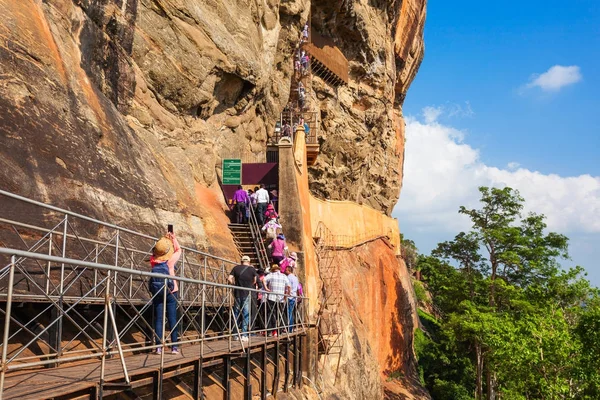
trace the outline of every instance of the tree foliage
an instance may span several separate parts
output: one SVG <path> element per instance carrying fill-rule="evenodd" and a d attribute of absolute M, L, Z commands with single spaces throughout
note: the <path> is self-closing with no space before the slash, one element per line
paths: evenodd
<path fill-rule="evenodd" d="M 440 243 L 430 256 L 419 255 L 416 262 L 433 300 L 433 306 L 438 315 L 438 321 L 424 323 L 425 331 L 417 349 L 423 380 L 435 399 L 600 399 L 600 311 L 598 291 L 584 277 L 583 268 L 562 269 L 558 260 L 568 258 L 568 238 L 563 235 L 547 231 L 543 215 L 533 213 L 522 215 L 524 200 L 516 190 L 481 187 L 481 208 L 460 207 L 459 212 L 469 217 L 472 224 L 471 232 L 461 232 L 452 240 Z"/>

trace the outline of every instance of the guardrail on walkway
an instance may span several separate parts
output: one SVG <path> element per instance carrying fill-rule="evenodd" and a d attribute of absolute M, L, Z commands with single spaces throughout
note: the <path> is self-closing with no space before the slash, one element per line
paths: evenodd
<path fill-rule="evenodd" d="M 171 276 L 87 261 L 78 260 L 0 247 L 0 257 L 11 257 L 8 265 L 0 270 L 0 293 L 6 300 L 4 309 L 0 309 L 4 327 L 1 348 L 0 381 L 0 399 L 4 388 L 6 374 L 13 371 L 91 360 L 100 362 L 100 387 L 104 381 L 106 357 L 119 356 L 125 382 L 129 383 L 127 356 L 170 346 L 200 346 L 201 358 L 209 351 L 212 343 L 226 341 L 231 352 L 232 341 L 246 334 L 252 335 L 263 334 L 264 338 L 256 336 L 249 340 L 267 340 L 268 333 L 279 331 L 284 337 L 294 331 L 306 332 L 306 310 L 308 299 L 296 296 L 274 297 L 275 302 L 256 303 L 257 296 L 267 296 L 266 292 L 178 276 L 181 298 L 176 301 L 176 317 L 167 314 L 166 307 L 162 307 L 162 315 L 155 315 L 153 305 L 158 303 L 167 304 L 167 291 L 162 290 L 152 295 L 146 287 L 149 298 L 144 304 L 134 304 L 120 285 L 117 277 L 159 278 L 166 285 Z M 36 271 L 43 272 L 48 265 L 80 277 L 86 271 L 94 272 L 98 279 L 92 287 L 68 301 L 65 296 L 77 280 L 60 279 L 53 295 L 44 294 L 46 302 L 34 305 L 27 313 L 15 306 L 15 281 L 20 275 L 34 291 L 44 292 L 32 275 Z M 243 318 L 239 308 L 241 293 L 246 293 L 248 300 L 248 327 L 244 326 Z M 169 342 L 165 327 L 168 320 L 179 332 L 178 339 Z M 79 307 L 96 298 L 100 293 L 105 303 L 88 308 Z M 161 321 L 162 334 L 155 334 L 156 321 Z M 164 364 L 164 350 L 160 355 L 160 369 Z M 209 300 L 211 292 L 220 295 Z"/>
<path fill-rule="evenodd" d="M 353 235 L 347 235 L 333 234 L 321 221 L 315 230 L 315 238 L 320 238 L 328 236 L 332 236 L 330 248 L 334 250 L 348 250 L 378 239 L 390 239 L 392 232 L 386 234 L 379 231 L 374 230 L 363 232 Z"/>
<path fill-rule="evenodd" d="M 314 238 L 319 236 L 318 228 L 323 223 L 335 238 L 337 248 L 351 248 L 379 238 L 387 238 L 394 247 L 396 254 L 400 256 L 400 238 L 398 222 L 395 218 L 390 217 L 377 210 L 367 206 L 348 201 L 321 200 L 311 195 L 310 200 L 311 222 Z"/>
<path fill-rule="evenodd" d="M 151 255 L 151 249 L 158 238 L 116 225 L 0 190 L 0 194 L 3 198 L 0 210 L 0 245 L 3 246 L 45 255 L 55 255 L 75 260 L 103 263 L 132 270 L 145 271 L 150 269 L 148 260 Z M 97 287 L 99 277 L 95 271 L 87 271 L 80 276 L 62 268 L 53 267 L 48 263 L 31 276 L 32 281 L 36 281 L 36 289 L 32 290 L 31 285 L 26 285 L 18 275 L 15 282 L 15 294 L 31 301 L 57 295 L 59 288 L 58 281 L 70 289 L 62 295 L 66 298 L 75 297 L 93 287 Z M 182 255 L 176 267 L 178 276 L 217 283 L 226 284 L 229 270 L 238 263 L 187 247 L 182 246 Z M 126 295 L 129 301 L 145 303 L 148 297 L 144 290 L 145 283 L 134 275 L 126 277 L 116 274 L 113 295 L 120 291 Z M 94 293 L 96 302 L 104 302 L 97 289 Z M 19 221 L 14 217 L 19 214 Z M 45 226 L 40 226 L 42 220 Z"/>

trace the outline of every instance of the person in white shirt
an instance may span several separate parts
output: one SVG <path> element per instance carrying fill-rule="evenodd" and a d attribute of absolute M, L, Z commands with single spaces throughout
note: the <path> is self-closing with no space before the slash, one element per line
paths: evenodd
<path fill-rule="evenodd" d="M 256 193 L 257 203 L 257 216 L 260 226 L 263 226 L 265 222 L 265 215 L 266 209 L 270 199 L 268 191 L 265 189 L 265 185 L 261 183 L 260 188 Z"/>

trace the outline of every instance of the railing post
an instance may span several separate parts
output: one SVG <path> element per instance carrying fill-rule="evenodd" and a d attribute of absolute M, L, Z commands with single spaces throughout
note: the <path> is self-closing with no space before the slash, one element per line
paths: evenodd
<path fill-rule="evenodd" d="M 185 249 L 182 249 L 181 260 L 181 272 L 180 276 L 185 277 Z M 181 303 L 184 304 L 185 296 L 184 285 L 185 287 L 185 282 L 179 282 L 179 291 L 182 295 L 180 298 Z"/>
<path fill-rule="evenodd" d="M 204 355 L 204 345 L 206 328 L 205 325 L 205 316 L 206 310 L 205 306 L 206 300 L 206 284 L 202 284 L 202 304 L 201 325 L 201 339 L 200 346 L 201 344 L 200 353 L 200 354 L 201 359 Z M 205 260 L 206 262 L 206 257 Z"/>
<path fill-rule="evenodd" d="M 96 269 L 94 269 L 94 297 L 97 297 L 97 286 L 98 270 Z M 95 253 L 94 262 L 97 263 L 98 263 L 99 250 L 99 245 L 97 244 L 95 244 Z"/>
<path fill-rule="evenodd" d="M 269 329 L 269 309 L 268 311 L 269 305 L 268 296 L 266 291 L 263 291 L 263 295 L 264 303 L 263 301 L 264 308 L 263 306 L 264 312 L 264 321 L 263 319 L 264 327 L 263 325 L 264 330 L 264 334 L 265 344 L 268 340 Z"/>
<path fill-rule="evenodd" d="M 67 232 L 68 226 L 68 215 L 65 215 L 64 219 L 62 247 L 62 257 L 66 259 Z M 63 296 L 64 280 L 64 272 L 65 264 L 61 262 L 61 273 L 59 286 L 60 288 L 60 293 L 59 293 L 61 300 Z M 62 304 L 62 299 L 61 302 Z"/>
<path fill-rule="evenodd" d="M 45 291 L 46 295 L 49 295 L 50 281 L 51 267 L 51 263 L 49 260 L 47 263 L 46 280 Z M 53 237 L 53 233 L 51 231 L 49 234 L 49 242 L 48 255 L 51 256 L 52 254 Z"/>
<path fill-rule="evenodd" d="M 129 299 L 131 299 L 133 295 L 133 274 L 130 274 L 129 283 Z M 130 268 L 133 272 L 134 268 L 134 264 L 133 260 L 130 260 Z"/>
<path fill-rule="evenodd" d="M 107 344 L 108 340 L 108 324 L 109 312 L 108 308 L 111 307 L 110 300 L 110 289 L 111 273 L 110 269 L 107 273 L 107 277 L 105 295 L 105 304 L 103 324 L 102 341 L 102 348 L 101 365 L 100 378 L 99 397 L 103 399 L 103 390 L 105 373 L 105 369 L 106 359 L 108 348 Z"/>
<path fill-rule="evenodd" d="M 119 248 L 120 246 L 120 232 L 121 231 L 117 230 L 115 240 L 115 267 L 118 267 Z M 116 296 L 117 294 L 117 288 L 118 282 L 117 278 L 118 274 L 116 270 L 114 273 L 114 282 L 113 295 Z"/>
<path fill-rule="evenodd" d="M 51 309 L 50 314 L 51 320 L 56 320 L 56 322 L 49 330 L 49 338 L 50 344 L 56 351 L 56 359 L 60 358 L 62 351 L 62 336 L 63 324 L 64 294 L 65 264 L 61 263 L 58 299 L 57 305 Z M 68 229 L 68 215 L 65 215 L 63 221 L 62 244 L 61 254 L 63 258 L 66 258 L 67 237 Z"/>
<path fill-rule="evenodd" d="M 121 345 L 117 327 L 115 317 L 112 310 L 112 306 L 108 308 L 111 320 L 113 327 L 113 333 L 114 333 L 117 346 L 124 375 L 126 383 L 129 384 L 130 382 L 125 361 L 123 351 Z"/>
<path fill-rule="evenodd" d="M 11 261 L 9 274 L 8 289 L 6 304 L 4 327 L 2 347 L 2 351 L 0 371 L 0 400 L 3 400 L 3 394 L 5 378 L 7 367 L 6 363 L 7 361 L 8 344 L 9 338 L 10 324 L 12 309 L 12 301 L 14 281 L 14 272 L 16 259 L 14 255 L 11 257 Z"/>
<path fill-rule="evenodd" d="M 228 347 L 230 354 L 232 350 L 232 337 L 233 333 L 232 328 L 232 319 L 234 318 L 233 314 L 232 305 L 231 299 L 230 288 L 226 288 L 226 294 L 228 297 L 227 302 L 228 300 L 229 306 L 229 316 L 228 321 L 229 325 L 228 330 Z M 237 320 L 236 322 L 236 327 L 237 325 Z M 238 329 L 238 334 L 239 332 L 239 327 Z"/>
<path fill-rule="evenodd" d="M 159 371 L 158 378 L 158 391 L 160 398 L 162 398 L 163 382 L 164 357 L 166 349 L 165 332 L 166 334 L 166 320 L 167 298 L 167 292 L 168 288 L 167 281 L 166 277 L 163 281 L 163 300 L 162 315 L 159 317 L 162 318 L 161 346 L 160 361 Z"/>

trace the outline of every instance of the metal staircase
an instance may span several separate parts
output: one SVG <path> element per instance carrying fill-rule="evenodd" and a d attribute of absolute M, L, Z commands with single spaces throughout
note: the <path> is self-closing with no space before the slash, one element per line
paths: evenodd
<path fill-rule="evenodd" d="M 235 243 L 241 256 L 249 256 L 251 265 L 258 266 L 264 270 L 266 270 L 269 266 L 269 258 L 264 243 L 261 231 L 261 227 L 259 225 L 254 212 L 250 212 L 249 222 L 246 224 L 236 224 L 232 223 L 228 225 L 234 238 Z"/>
<path fill-rule="evenodd" d="M 259 265 L 258 255 L 255 248 L 254 238 L 253 238 L 250 226 L 247 224 L 232 224 L 234 223 L 228 225 L 230 229 L 234 239 L 237 248 L 240 254 L 240 257 L 245 256 L 250 257 L 250 261 L 251 265 Z"/>

